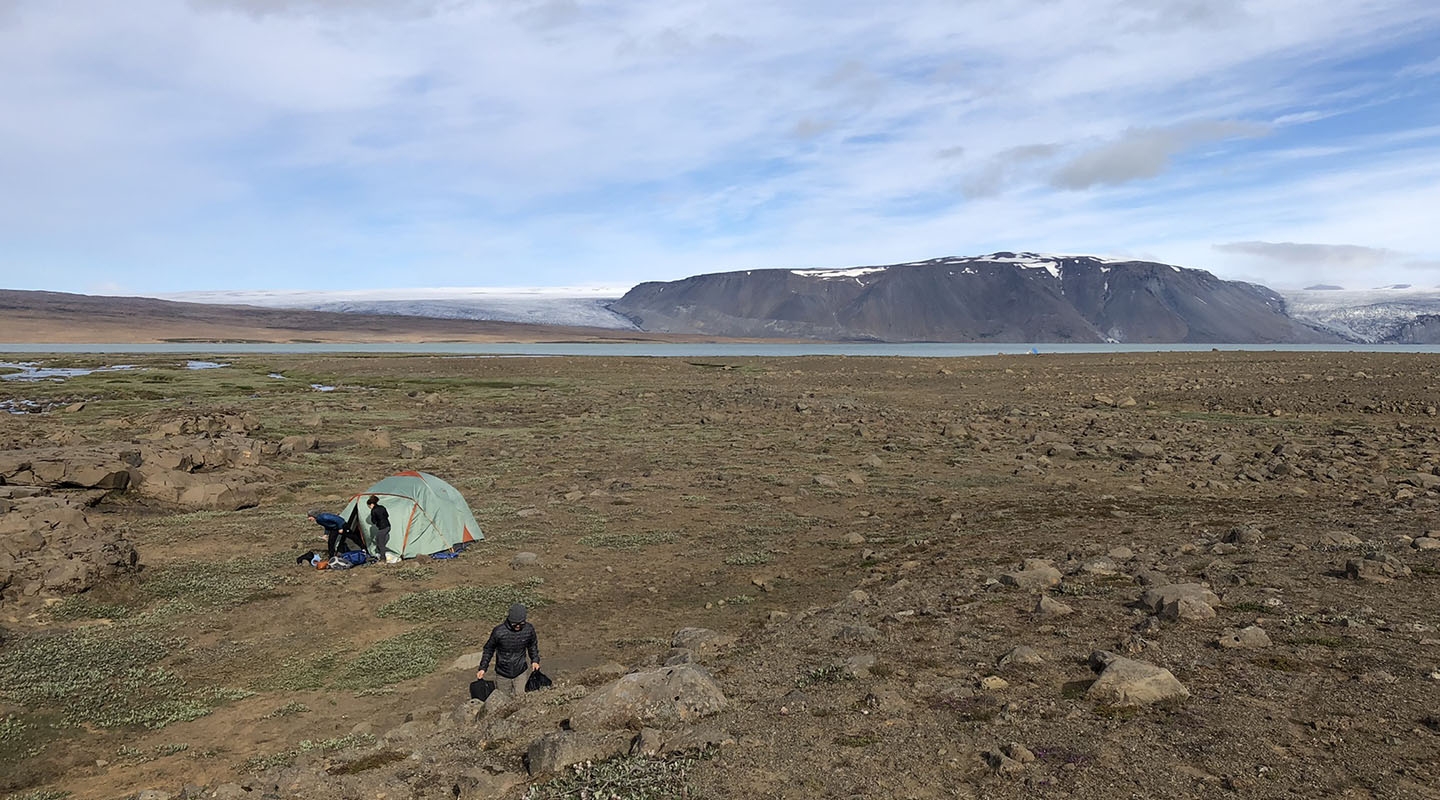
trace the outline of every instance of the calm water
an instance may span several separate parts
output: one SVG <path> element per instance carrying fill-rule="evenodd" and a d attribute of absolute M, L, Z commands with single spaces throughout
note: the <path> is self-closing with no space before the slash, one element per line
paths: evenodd
<path fill-rule="evenodd" d="M 490 356 L 580 356 L 707 357 L 839 355 L 854 356 L 961 357 L 1007 354 L 1199 352 L 1212 350 L 1274 352 L 1355 352 L 1440 353 L 1440 345 L 1304 345 L 1106 344 L 940 343 L 902 344 L 798 342 L 779 344 L 715 343 L 672 344 L 664 343 L 557 343 L 535 344 L 492 343 L 277 344 L 175 343 L 153 344 L 0 344 L 0 354 L 184 354 L 188 355 L 373 353 Z"/>

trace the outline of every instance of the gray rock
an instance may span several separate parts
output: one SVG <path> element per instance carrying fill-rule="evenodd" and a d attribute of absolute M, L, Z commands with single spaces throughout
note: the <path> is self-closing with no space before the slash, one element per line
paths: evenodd
<path fill-rule="evenodd" d="M 1089 558 L 1080 564 L 1078 571 L 1089 575 L 1102 576 L 1112 576 L 1118 574 L 1119 570 L 1118 566 L 1114 560 L 1107 556 Z"/>
<path fill-rule="evenodd" d="M 1410 545 L 1415 549 L 1420 550 L 1440 550 L 1440 538 L 1435 538 L 1427 536 L 1415 538 Z"/>
<path fill-rule="evenodd" d="M 1225 543 L 1240 545 L 1250 545 L 1259 544 L 1263 539 L 1263 534 L 1259 528 L 1249 525 L 1244 525 L 1231 528 L 1224 538 Z"/>
<path fill-rule="evenodd" d="M 211 796 L 214 800 L 240 800 L 248 795 L 248 792 L 238 783 L 229 782 L 218 785 Z"/>
<path fill-rule="evenodd" d="M 577 702 L 572 712 L 570 723 L 573 730 L 580 731 L 624 727 L 633 719 L 658 728 L 687 723 L 722 710 L 726 705 L 726 699 L 719 686 L 705 670 L 693 664 L 682 665 L 638 672 L 626 675 Z"/>
<path fill-rule="evenodd" d="M 1063 616 L 1073 613 L 1074 609 L 1068 605 L 1055 600 L 1041 593 L 1033 610 L 1034 616 L 1038 618 L 1051 618 Z"/>
<path fill-rule="evenodd" d="M 584 732 L 576 731 L 557 731 L 545 735 L 531 743 L 526 754 L 527 769 L 532 776 L 557 774 L 566 767 L 588 761 L 598 761 L 629 752 L 632 745 L 633 735 L 627 731 Z"/>
<path fill-rule="evenodd" d="M 1101 674 L 1087 691 L 1087 698 L 1101 705 L 1115 707 L 1128 707 L 1141 706 L 1174 699 L 1182 699 L 1189 696 L 1188 690 L 1166 669 L 1144 662 L 1134 660 L 1103 651 L 1097 651 L 1090 656 L 1091 667 Z"/>
<path fill-rule="evenodd" d="M 160 790 L 152 789 L 146 789 L 137 793 L 136 800 L 171 800 L 172 796 L 171 793 Z"/>
<path fill-rule="evenodd" d="M 659 729 L 651 727 L 643 727 L 634 739 L 629 752 L 633 755 L 641 755 L 652 756 L 662 754 L 664 745 L 664 733 Z"/>
<path fill-rule="evenodd" d="M 511 569 L 520 569 L 535 566 L 539 564 L 539 558 L 538 554 L 531 552 L 519 552 L 514 555 L 510 562 Z"/>
<path fill-rule="evenodd" d="M 853 678 L 862 679 L 871 677 L 871 669 L 875 667 L 877 662 L 876 656 L 872 654 L 857 654 L 846 659 L 844 666 L 845 673 Z"/>
<path fill-rule="evenodd" d="M 1257 626 L 1249 626 L 1239 630 L 1228 630 L 1222 633 L 1217 641 L 1217 645 L 1223 648 L 1234 649 L 1257 649 L 1271 646 L 1272 642 L 1267 633 L 1261 628 Z"/>
<path fill-rule="evenodd" d="M 1212 607 L 1220 604 L 1220 598 L 1207 587 L 1202 584 L 1168 584 L 1149 588 L 1142 594 L 1139 603 L 1153 613 L 1160 613 L 1164 606 L 1181 599 L 1187 599 L 1199 602 Z"/>
<path fill-rule="evenodd" d="M 1011 742 L 1003 747 L 1002 751 L 1005 755 L 1022 764 L 1028 764 L 1033 762 L 1037 759 L 1033 752 L 1023 745 L 1015 742 Z"/>
<path fill-rule="evenodd" d="M 1412 571 L 1397 558 L 1389 554 L 1373 553 L 1361 559 L 1351 559 L 1346 563 L 1345 570 L 1346 577 L 1353 580 L 1380 583 L 1388 583 L 1395 579 L 1410 576 Z"/>
<path fill-rule="evenodd" d="M 1026 590 L 1041 590 L 1059 585 L 1062 579 L 1062 574 L 1051 562 L 1040 559 L 1026 559 L 1021 570 L 1001 575 L 1000 580 L 1002 584 Z"/>
<path fill-rule="evenodd" d="M 1038 651 L 1028 646 L 1020 645 L 1012 649 L 998 659 L 997 666 L 1002 667 L 1010 665 L 1038 665 L 1044 663 L 1044 659 Z"/>
<path fill-rule="evenodd" d="M 1213 619 L 1218 615 L 1211 605 L 1191 597 L 1178 597 L 1167 602 L 1160 608 L 1158 615 L 1163 619 L 1169 621 L 1201 621 Z"/>

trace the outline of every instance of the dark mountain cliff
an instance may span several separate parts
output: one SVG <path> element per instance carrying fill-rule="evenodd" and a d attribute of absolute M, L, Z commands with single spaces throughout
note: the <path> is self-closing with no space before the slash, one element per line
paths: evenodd
<path fill-rule="evenodd" d="M 1205 271 L 1149 262 L 1003 252 L 979 257 L 951 257 L 897 265 L 827 270 L 768 269 L 700 275 L 673 282 L 651 282 L 638 285 L 609 307 L 648 331 L 702 333 L 724 336 L 785 336 L 840 340 L 925 341 L 1204 343 L 1340 342 L 1339 338 L 1287 317 L 1283 298 L 1263 286 L 1219 279 Z"/>

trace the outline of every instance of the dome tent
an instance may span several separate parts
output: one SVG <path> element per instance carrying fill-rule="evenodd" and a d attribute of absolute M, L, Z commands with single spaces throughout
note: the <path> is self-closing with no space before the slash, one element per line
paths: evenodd
<path fill-rule="evenodd" d="M 372 555 L 383 559 L 390 552 L 402 558 L 437 553 L 465 543 L 483 539 L 483 535 L 464 497 L 453 486 L 431 474 L 414 471 L 406 471 L 382 479 L 363 492 L 353 496 L 341 516 L 362 535 L 367 551 Z M 376 496 L 389 514 L 391 529 L 387 542 L 376 542 L 376 530 L 370 523 L 367 502 L 371 495 Z"/>

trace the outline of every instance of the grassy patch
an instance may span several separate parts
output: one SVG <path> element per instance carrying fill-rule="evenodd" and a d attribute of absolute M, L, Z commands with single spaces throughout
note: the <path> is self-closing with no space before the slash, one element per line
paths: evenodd
<path fill-rule="evenodd" d="M 679 537 L 673 532 L 651 532 L 647 533 L 606 534 L 599 533 L 586 535 L 577 540 L 579 544 L 591 547 L 620 550 L 635 550 L 657 545 L 674 543 Z"/>
<path fill-rule="evenodd" d="M 375 742 L 375 736 L 368 734 L 352 734 L 345 736 L 321 741 L 303 740 L 294 748 L 267 756 L 259 756 L 249 759 L 242 765 L 242 769 L 248 772 L 261 772 L 271 768 L 292 765 L 301 755 L 311 753 L 331 753 L 370 745 Z"/>
<path fill-rule="evenodd" d="M 857 735 L 843 734 L 836 736 L 833 740 L 834 744 L 844 747 L 860 748 L 867 747 L 876 743 L 877 739 L 871 735 L 861 734 Z"/>
<path fill-rule="evenodd" d="M 695 762 L 692 758 L 663 759 L 640 756 L 623 756 L 596 763 L 586 762 L 574 766 L 566 773 L 546 783 L 532 786 L 525 795 L 526 800 L 574 800 L 606 798 L 616 800 L 657 800 L 690 796 L 687 775 Z"/>
<path fill-rule="evenodd" d="M 311 712 L 311 710 L 307 705 L 298 701 L 293 701 L 277 708 L 263 716 L 262 719 L 271 719 Z"/>
<path fill-rule="evenodd" d="M 452 649 L 453 643 L 450 635 L 440 630 L 423 629 L 409 632 L 378 642 L 360 653 L 335 676 L 333 685 L 359 689 L 375 688 L 397 683 L 410 678 L 427 675 L 435 670 L 441 658 Z"/>
<path fill-rule="evenodd" d="M 154 664 L 184 644 L 181 640 L 165 637 L 143 621 L 127 625 L 89 626 L 55 634 L 24 637 L 0 653 L 0 697 L 31 709 L 52 709 L 58 713 L 61 726 L 138 727 L 157 729 L 174 722 L 191 720 L 208 714 L 214 706 L 249 695 L 245 690 L 214 687 L 192 689 L 180 675 Z"/>
<path fill-rule="evenodd" d="M 102 602 L 90 593 L 69 596 L 49 609 L 49 615 L 52 620 L 68 622 L 83 620 L 106 619 L 123 619 L 132 615 L 133 609 L 123 604 Z"/>
<path fill-rule="evenodd" d="M 153 598 L 185 600 L 200 606 L 217 607 L 235 607 L 269 594 L 280 582 L 278 570 L 286 565 L 293 566 L 293 558 L 284 554 L 260 559 L 236 559 L 225 562 L 198 562 L 178 564 L 163 568 L 141 584 L 143 593 Z"/>
<path fill-rule="evenodd" d="M 546 601 L 534 589 L 535 584 L 520 586 L 506 584 L 495 586 L 465 586 L 448 589 L 425 590 L 404 595 L 377 610 L 377 616 L 417 622 L 433 620 L 454 620 L 499 618 L 514 603 L 521 603 L 532 609 L 545 605 Z"/>
<path fill-rule="evenodd" d="M 833 664 L 814 669 L 797 679 L 796 686 L 802 688 L 813 685 L 822 684 L 832 684 L 854 680 L 854 676 L 844 665 Z"/>
<path fill-rule="evenodd" d="M 732 554 L 724 559 L 724 564 L 735 566 L 749 566 L 769 564 L 773 561 L 773 555 L 767 551 L 761 550 Z"/>
<path fill-rule="evenodd" d="M 261 678 L 251 684 L 254 689 L 261 691 L 297 691 L 324 688 L 327 684 L 330 677 L 343 662 L 343 655 L 337 651 L 332 651 L 305 656 L 285 658 L 272 668 Z"/>

